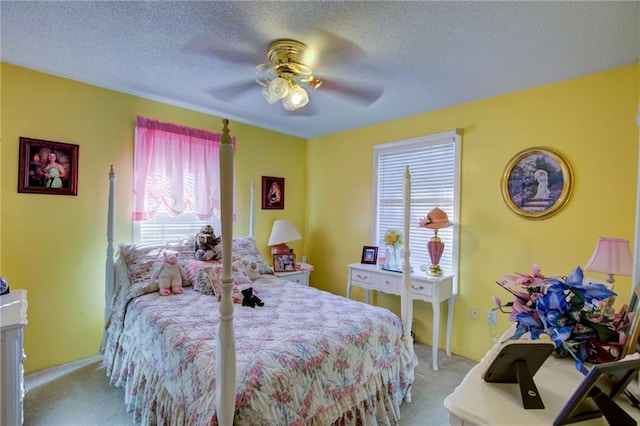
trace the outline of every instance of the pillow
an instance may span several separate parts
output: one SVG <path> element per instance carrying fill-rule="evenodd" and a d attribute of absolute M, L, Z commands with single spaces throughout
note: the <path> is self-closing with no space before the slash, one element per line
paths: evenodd
<path fill-rule="evenodd" d="M 237 237 L 232 239 L 232 261 L 242 261 L 244 257 L 250 256 L 254 257 L 257 263 L 256 272 L 260 274 L 274 274 L 272 269 L 267 263 L 258 249 L 253 237 Z"/>
<path fill-rule="evenodd" d="M 184 268 L 189 281 L 191 281 L 194 285 L 198 277 L 199 272 L 204 268 L 208 267 L 212 267 L 212 265 L 221 264 L 221 260 L 215 261 L 203 261 L 197 260 L 194 258 L 187 260 L 184 264 Z"/>
<path fill-rule="evenodd" d="M 222 294 L 222 290 L 221 283 L 223 271 L 223 267 L 221 263 L 217 263 L 213 265 L 201 268 L 197 275 L 196 281 L 194 284 L 194 290 L 198 291 L 204 294 L 215 295 L 220 301 Z M 245 285 L 251 286 L 252 282 L 246 272 L 243 264 L 239 260 L 231 263 L 231 270 L 233 281 L 233 288 L 240 288 Z"/>
<path fill-rule="evenodd" d="M 155 268 L 161 261 L 161 254 L 164 249 L 172 249 L 179 253 L 181 266 L 185 267 L 186 263 L 194 257 L 194 237 L 187 237 L 180 239 L 163 243 L 155 243 L 128 245 L 120 244 L 120 254 L 125 262 L 127 269 L 127 276 L 131 284 L 135 284 L 150 280 Z M 183 285 L 188 286 L 192 284 L 191 279 L 187 276 Z"/>

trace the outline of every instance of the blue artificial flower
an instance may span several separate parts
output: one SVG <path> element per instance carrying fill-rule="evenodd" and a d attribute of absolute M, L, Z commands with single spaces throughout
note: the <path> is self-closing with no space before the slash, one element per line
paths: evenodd
<path fill-rule="evenodd" d="M 551 337 L 560 354 L 565 352 L 573 357 L 578 370 L 585 373 L 583 362 L 608 362 L 601 359 L 594 348 L 594 340 L 612 345 L 618 344 L 620 330 L 624 329 L 628 322 L 623 320 L 624 316 L 611 308 L 612 298 L 606 304 L 602 301 L 617 295 L 602 284 L 583 284 L 584 275 L 582 269 L 578 266 L 565 278 L 547 278 L 543 276 L 538 265 L 533 265 L 533 274 L 504 275 L 496 282 L 503 288 L 510 292 L 514 297 L 514 301 L 503 305 L 499 299 L 494 296 L 494 302 L 502 312 L 510 313 L 510 319 L 516 322 L 516 329 L 512 339 L 518 339 L 526 333 L 530 334 L 530 339 L 539 339 L 543 333 Z M 511 311 L 505 311 L 504 307 L 510 307 Z"/>

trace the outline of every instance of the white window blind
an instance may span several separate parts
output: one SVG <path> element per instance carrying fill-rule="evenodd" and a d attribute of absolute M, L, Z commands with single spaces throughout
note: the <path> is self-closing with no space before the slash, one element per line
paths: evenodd
<path fill-rule="evenodd" d="M 433 230 L 418 227 L 418 221 L 434 208 L 438 207 L 447 213 L 450 221 L 454 222 L 454 226 L 440 229 L 437 234 L 445 244 L 445 250 L 439 263 L 445 274 L 457 275 L 459 206 L 460 157 L 461 139 L 459 132 L 455 131 L 378 145 L 374 146 L 374 181 L 372 235 L 372 244 L 384 249 L 384 233 L 391 228 L 403 229 L 403 178 L 407 165 L 411 176 L 410 226 L 410 261 L 415 272 L 423 265 L 429 266 L 430 262 L 427 246 L 429 239 L 435 235 Z M 457 294 L 457 280 L 454 280 L 454 290 Z"/>
<path fill-rule="evenodd" d="M 220 219 L 214 216 L 208 219 L 202 220 L 198 219 L 193 212 L 189 211 L 176 216 L 171 216 L 165 206 L 161 206 L 156 215 L 149 219 L 144 221 L 133 221 L 133 240 L 135 244 L 148 243 L 159 243 L 179 239 L 186 236 L 195 236 L 200 230 L 203 225 L 207 224 L 212 225 L 216 236 L 221 235 L 221 226 Z"/>

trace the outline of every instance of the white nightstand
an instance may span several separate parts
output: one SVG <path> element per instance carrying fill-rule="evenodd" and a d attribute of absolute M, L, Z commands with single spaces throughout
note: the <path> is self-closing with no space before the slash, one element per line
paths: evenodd
<path fill-rule="evenodd" d="M 309 284 L 309 278 L 310 272 L 314 269 L 313 265 L 308 264 L 304 263 L 296 263 L 296 271 L 290 272 L 278 272 L 274 273 L 277 277 L 303 285 L 308 286 Z"/>
<path fill-rule="evenodd" d="M 454 301 L 453 284 L 453 275 L 444 275 L 437 277 L 428 276 L 423 272 L 415 272 L 411 274 L 413 300 L 420 300 L 432 304 L 433 321 L 432 358 L 433 370 L 438 370 L 438 348 L 440 324 L 440 306 L 443 301 L 448 301 L 446 336 L 446 354 L 451 357 L 450 345 L 452 329 Z M 376 265 L 357 263 L 348 264 L 349 274 L 347 286 L 347 298 L 350 298 L 352 286 L 357 286 L 366 289 L 365 301 L 369 304 L 369 296 L 370 290 L 381 291 L 388 294 L 400 295 L 402 283 L 402 274 L 381 269 Z"/>

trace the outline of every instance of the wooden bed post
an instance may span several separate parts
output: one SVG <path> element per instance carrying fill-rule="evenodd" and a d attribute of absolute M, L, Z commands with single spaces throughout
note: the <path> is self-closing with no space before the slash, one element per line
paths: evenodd
<path fill-rule="evenodd" d="M 104 313 L 105 325 L 108 323 L 111 313 L 115 286 L 114 255 L 114 238 L 115 220 L 114 216 L 115 212 L 115 175 L 113 165 L 111 165 L 109 175 L 109 189 L 108 208 L 107 231 L 107 247 L 106 270 L 105 285 L 105 309 Z"/>
<path fill-rule="evenodd" d="M 413 301 L 410 259 L 410 215 L 411 193 L 411 178 L 408 165 L 405 170 L 403 185 L 403 201 L 404 217 L 403 222 L 404 230 L 404 236 L 403 267 L 401 293 L 401 317 L 403 324 L 403 338 L 408 349 L 413 357 L 413 338 L 411 334 L 413 309 L 412 302 Z M 409 388 L 404 398 L 406 402 L 411 402 L 411 388 Z"/>
<path fill-rule="evenodd" d="M 401 296 L 401 317 L 403 324 L 404 338 L 408 347 L 413 351 L 413 340 L 411 335 L 412 321 L 412 288 L 410 258 L 410 213 L 411 191 L 411 178 L 408 165 L 405 171 L 403 183 L 403 195 L 404 221 L 403 219 L 404 231 L 403 274 Z"/>
<path fill-rule="evenodd" d="M 216 406 L 218 424 L 222 426 L 231 426 L 233 423 L 235 407 L 235 373 L 236 369 L 235 348 L 235 340 L 233 324 L 233 311 L 232 292 L 233 280 L 231 272 L 232 244 L 233 188 L 233 172 L 234 166 L 233 149 L 229 132 L 227 119 L 223 119 L 223 132 L 221 137 L 220 158 L 222 253 L 223 273 L 221 282 L 222 294 L 219 306 L 220 318 L 218 337 L 217 342 L 216 375 L 218 379 L 216 383 Z"/>
<path fill-rule="evenodd" d="M 255 185 L 254 181 L 251 182 L 250 191 L 250 211 L 249 232 L 249 236 L 253 238 L 254 236 L 255 225 L 254 218 L 254 203 L 255 189 Z"/>

